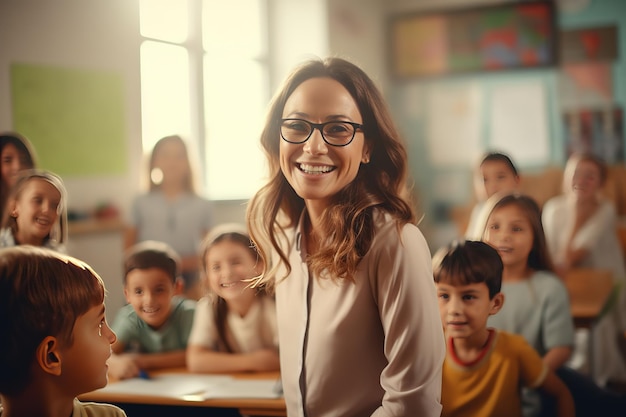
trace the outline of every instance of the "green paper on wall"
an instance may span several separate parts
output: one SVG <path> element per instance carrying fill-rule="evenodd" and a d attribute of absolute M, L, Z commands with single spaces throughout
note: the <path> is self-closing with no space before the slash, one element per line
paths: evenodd
<path fill-rule="evenodd" d="M 37 155 L 39 167 L 61 175 L 76 176 L 90 176 L 123 173 L 127 171 L 123 82 L 121 75 L 113 72 L 63 68 L 23 64 L 12 64 L 11 69 L 11 81 L 14 130 L 26 136 L 32 143 Z"/>

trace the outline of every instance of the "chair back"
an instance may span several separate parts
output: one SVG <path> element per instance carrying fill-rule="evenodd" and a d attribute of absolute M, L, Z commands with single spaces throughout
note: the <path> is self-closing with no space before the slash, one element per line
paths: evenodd
<path fill-rule="evenodd" d="M 572 314 L 575 320 L 582 321 L 596 321 L 609 312 L 616 304 L 621 286 L 615 284 L 612 275 L 612 271 L 607 269 L 587 268 L 572 268 L 566 275 L 563 280 L 569 292 Z"/>

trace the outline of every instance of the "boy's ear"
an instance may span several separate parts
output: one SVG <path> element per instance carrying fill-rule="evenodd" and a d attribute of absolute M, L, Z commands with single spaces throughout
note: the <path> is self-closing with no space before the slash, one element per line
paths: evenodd
<path fill-rule="evenodd" d="M 489 315 L 493 315 L 499 312 L 502 307 L 504 303 L 504 294 L 500 292 L 495 295 L 491 301 L 491 309 L 490 307 Z"/>
<path fill-rule="evenodd" d="M 10 216 L 14 218 L 16 218 L 18 217 L 17 206 L 17 202 L 14 198 L 9 201 L 7 206 L 9 207 L 10 211 Z"/>
<path fill-rule="evenodd" d="M 173 290 L 174 295 L 183 295 L 185 290 L 185 284 L 183 279 L 180 275 L 175 278 L 174 285 L 174 292 Z"/>
<path fill-rule="evenodd" d="M 128 289 L 126 285 L 124 285 L 124 296 L 127 303 L 130 304 L 130 301 L 128 295 Z"/>
<path fill-rule="evenodd" d="M 47 336 L 40 343 L 36 351 L 36 359 L 42 371 L 56 376 L 60 376 L 62 372 L 62 356 L 59 350 L 59 342 L 57 338 L 52 336 Z"/>

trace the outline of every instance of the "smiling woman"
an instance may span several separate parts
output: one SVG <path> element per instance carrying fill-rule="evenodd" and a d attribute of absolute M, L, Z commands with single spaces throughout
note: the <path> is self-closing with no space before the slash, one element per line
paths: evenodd
<path fill-rule="evenodd" d="M 272 101 L 261 139 L 270 167 L 269 181 L 250 201 L 247 215 L 248 225 L 264 265 L 256 284 L 275 288 L 280 342 L 281 374 L 288 414 L 295 417 L 307 415 L 325 416 L 402 415 L 440 416 L 441 365 L 446 351 L 438 314 L 428 246 L 418 228 L 407 182 L 407 154 L 382 97 L 372 80 L 358 67 L 341 58 L 306 61 L 290 75 Z"/>

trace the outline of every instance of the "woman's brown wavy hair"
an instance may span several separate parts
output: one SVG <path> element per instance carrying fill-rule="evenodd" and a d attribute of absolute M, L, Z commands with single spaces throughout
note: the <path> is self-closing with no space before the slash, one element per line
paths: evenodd
<path fill-rule="evenodd" d="M 374 213 L 376 209 L 391 215 L 400 226 L 415 222 L 416 218 L 407 181 L 407 154 L 382 95 L 371 79 L 357 66 L 343 59 L 334 57 L 323 60 L 310 60 L 297 67 L 285 81 L 271 102 L 261 137 L 261 145 L 268 159 L 269 181 L 251 200 L 247 209 L 247 222 L 251 237 L 265 263 L 264 273 L 259 277 L 259 284 L 272 284 L 275 278 L 282 279 L 287 276 L 291 269 L 285 249 L 279 242 L 285 237 L 285 229 L 295 226 L 304 208 L 304 200 L 297 195 L 281 171 L 279 157 L 280 125 L 285 103 L 297 87 L 305 81 L 314 78 L 331 78 L 343 85 L 355 101 L 362 118 L 365 141 L 370 150 L 370 163 L 361 165 L 355 180 L 332 198 L 332 203 L 323 215 L 322 223 L 326 237 L 318 253 L 309 256 L 308 265 L 313 274 L 319 277 L 321 273 L 334 278 L 352 280 L 360 259 L 367 253 L 374 237 Z M 281 263 L 287 268 L 284 277 L 274 277 Z M 273 249 L 278 257 L 273 260 L 269 255 Z"/>

